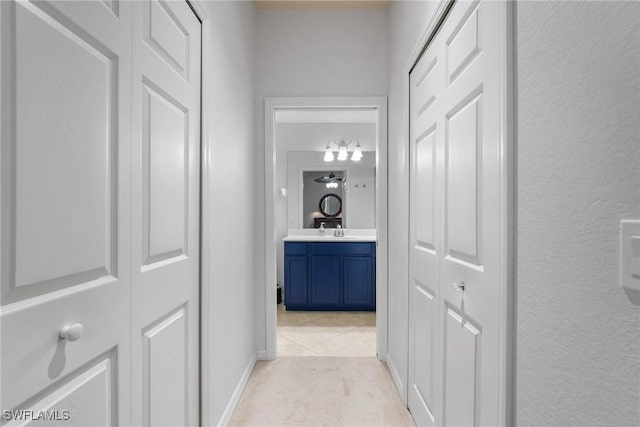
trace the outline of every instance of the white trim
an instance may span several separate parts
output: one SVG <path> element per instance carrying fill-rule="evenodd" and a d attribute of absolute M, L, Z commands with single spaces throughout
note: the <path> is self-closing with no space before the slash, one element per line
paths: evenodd
<path fill-rule="evenodd" d="M 210 374 L 209 357 L 211 353 L 209 335 L 210 308 L 208 303 L 210 295 L 209 289 L 210 283 L 209 259 L 210 253 L 209 231 L 211 225 L 209 221 L 211 209 L 211 189 L 209 185 L 213 153 L 213 148 L 211 138 L 211 92 L 210 88 L 213 64 L 211 41 L 211 21 L 201 0 L 187 0 L 201 23 L 201 150 L 200 165 L 201 169 L 200 186 L 200 293 L 199 297 L 200 311 L 200 348 L 199 372 L 200 386 L 199 401 L 200 425 L 210 425 L 209 378 Z"/>
<path fill-rule="evenodd" d="M 276 109 L 346 108 L 370 108 L 376 110 L 376 228 L 377 232 L 376 297 L 377 355 L 380 360 L 385 360 L 387 352 L 388 284 L 387 229 L 387 193 L 388 189 L 387 180 L 387 97 L 266 97 L 264 102 L 265 126 L 265 289 L 265 356 L 267 360 L 275 359 L 277 346 L 276 327 L 276 281 L 277 273 L 275 203 L 277 192 L 274 172 L 276 159 L 274 125 Z"/>
<path fill-rule="evenodd" d="M 239 402 L 243 392 L 246 386 L 257 361 L 257 356 L 255 353 L 249 361 L 228 402 L 216 426 L 227 426 Z M 205 426 L 210 424 L 201 424 Z"/>
<path fill-rule="evenodd" d="M 266 354 L 265 350 L 259 350 L 256 352 L 256 356 L 257 360 L 262 360 L 260 361 L 267 360 L 266 355 Z"/>
<path fill-rule="evenodd" d="M 503 2 L 501 22 L 497 23 L 504 29 L 501 50 L 502 69 L 504 73 L 500 76 L 503 99 L 501 119 L 502 147 L 504 151 L 502 155 L 501 176 L 503 227 L 501 262 L 503 266 L 500 284 L 501 288 L 500 339 L 502 353 L 500 362 L 501 370 L 501 380 L 499 408 L 501 426 L 513 425 L 515 420 L 515 371 L 514 367 L 515 347 L 515 261 L 515 206 L 516 200 L 515 167 L 516 151 L 514 126 L 516 102 L 515 78 L 515 9 L 513 2 Z M 403 143 L 408 157 L 410 120 L 409 77 L 411 71 L 434 36 L 455 0 L 441 0 L 430 21 L 415 47 L 404 69 L 403 86 L 404 101 L 403 110 Z M 407 377 L 402 391 L 403 401 L 407 401 L 409 383 L 408 379 L 409 369 L 409 327 L 407 331 Z M 402 207 L 403 213 L 408 219 L 410 211 L 409 197 L 406 205 Z M 406 270 L 410 275 L 408 262 L 409 247 L 407 247 L 407 258 Z M 408 308 L 411 303 L 410 299 L 411 292 L 408 292 Z M 405 232 L 409 235 L 409 221 Z M 407 317 L 409 325 L 409 310 L 407 310 Z M 406 284 L 409 289 L 409 279 Z"/>
<path fill-rule="evenodd" d="M 209 17 L 203 4 L 203 0 L 187 0 L 187 1 L 191 6 L 194 12 L 203 24 L 205 20 L 209 20 Z"/>
<path fill-rule="evenodd" d="M 500 401 L 501 424 L 505 426 L 515 425 L 516 398 L 515 358 L 516 344 L 516 273 L 516 258 L 515 253 L 517 249 L 516 240 L 516 144 L 515 119 L 517 104 L 515 85 L 515 72 L 516 68 L 515 57 L 515 7 L 513 2 L 506 2 L 504 7 L 501 25 L 505 32 L 502 41 L 501 69 L 504 74 L 501 75 L 502 104 L 503 110 L 501 114 L 502 120 L 501 127 L 504 151 L 502 155 L 502 189 L 503 221 L 504 227 L 502 262 L 506 267 L 502 272 L 505 276 L 501 279 L 503 293 L 502 297 L 503 307 L 501 311 L 501 323 L 504 329 L 501 334 L 502 359 L 501 363 L 502 383 Z"/>
<path fill-rule="evenodd" d="M 400 375 L 399 374 L 394 362 L 393 361 L 390 354 L 387 354 L 386 363 L 397 390 L 401 398 L 402 398 L 401 392 L 404 388 L 404 384 Z"/>

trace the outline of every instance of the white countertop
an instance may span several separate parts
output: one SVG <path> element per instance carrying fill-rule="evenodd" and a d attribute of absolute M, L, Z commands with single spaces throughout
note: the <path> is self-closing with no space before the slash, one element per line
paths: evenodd
<path fill-rule="evenodd" d="M 376 242 L 376 236 L 350 236 L 336 237 L 332 235 L 328 235 L 322 236 L 316 235 L 318 236 L 288 236 L 282 239 L 284 241 L 296 241 L 319 242 Z"/>
<path fill-rule="evenodd" d="M 319 229 L 288 229 L 288 235 L 281 240 L 286 241 L 311 242 L 376 242 L 376 233 L 375 229 L 344 229 L 344 237 L 335 237 L 334 234 L 335 229 L 325 229 L 325 236 L 320 235 Z"/>

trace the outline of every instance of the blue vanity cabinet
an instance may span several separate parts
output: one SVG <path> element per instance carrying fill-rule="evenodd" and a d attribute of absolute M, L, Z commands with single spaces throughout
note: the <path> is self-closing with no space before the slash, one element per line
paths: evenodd
<path fill-rule="evenodd" d="M 343 294 L 344 304 L 349 305 L 364 306 L 375 305 L 375 289 L 372 288 L 373 278 L 375 274 L 375 269 L 372 264 L 372 260 L 370 257 L 358 256 L 345 256 L 343 259 L 343 282 L 350 285 L 344 287 Z"/>
<path fill-rule="evenodd" d="M 310 296 L 309 303 L 313 306 L 339 307 L 341 303 L 341 279 L 340 275 L 341 271 L 341 260 L 339 256 L 332 256 L 323 255 L 319 256 L 310 256 L 311 267 L 310 272 L 310 281 L 309 292 Z"/>
<path fill-rule="evenodd" d="M 291 305 L 306 305 L 308 302 L 308 268 L 307 243 L 296 243 L 285 244 L 285 301 L 289 301 Z"/>
<path fill-rule="evenodd" d="M 287 310 L 357 310 L 368 311 L 375 310 L 375 242 L 293 242 L 285 241 L 285 305 Z"/>

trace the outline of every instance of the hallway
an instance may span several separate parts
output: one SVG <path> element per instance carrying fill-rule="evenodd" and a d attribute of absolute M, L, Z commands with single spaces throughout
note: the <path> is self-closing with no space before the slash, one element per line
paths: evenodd
<path fill-rule="evenodd" d="M 344 426 L 414 426 L 412 418 L 400 399 L 386 365 L 374 358 L 298 357 L 282 357 L 273 361 L 262 361 L 257 363 L 229 424 L 230 427 L 251 426 Z"/>
<path fill-rule="evenodd" d="M 0 0 L 0 425 L 221 427 L 228 426 L 605 426 L 640 426 L 640 1 L 376 0 L 137 0 Z"/>

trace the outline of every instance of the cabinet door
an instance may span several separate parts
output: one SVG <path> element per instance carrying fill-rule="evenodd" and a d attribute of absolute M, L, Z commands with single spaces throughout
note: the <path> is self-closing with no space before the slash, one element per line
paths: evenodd
<path fill-rule="evenodd" d="M 374 304 L 374 287 L 372 269 L 372 261 L 371 257 L 345 256 L 343 259 L 344 305 L 351 305 L 366 306 Z"/>
<path fill-rule="evenodd" d="M 341 261 L 340 256 L 312 256 L 311 261 L 311 305 L 336 306 L 340 304 Z"/>
<path fill-rule="evenodd" d="M 308 289 L 307 284 L 308 276 L 307 255 L 302 256 L 286 256 L 285 277 L 285 305 L 290 305 L 307 304 Z"/>

